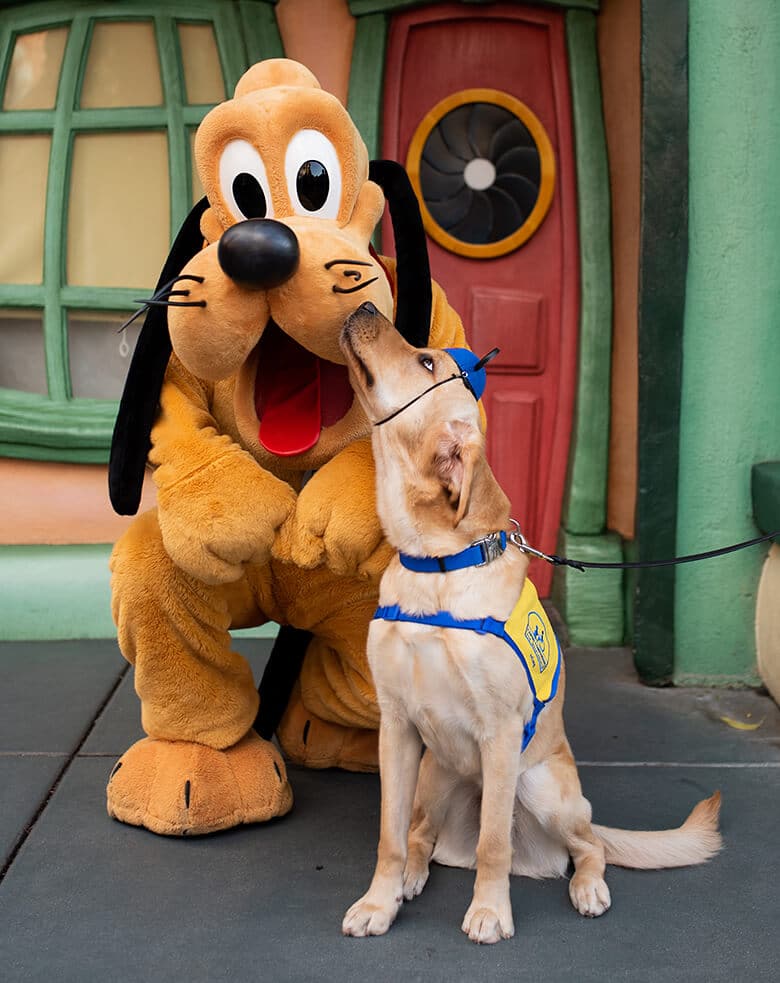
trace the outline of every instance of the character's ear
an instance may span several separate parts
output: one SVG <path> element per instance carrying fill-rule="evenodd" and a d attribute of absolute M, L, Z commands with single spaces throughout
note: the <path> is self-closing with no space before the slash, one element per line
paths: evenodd
<path fill-rule="evenodd" d="M 109 465 L 109 493 L 112 506 L 118 514 L 131 515 L 136 513 L 140 502 L 145 466 L 151 444 L 150 435 L 158 410 L 159 398 L 165 372 L 172 349 L 167 321 L 167 308 L 151 307 L 145 319 L 128 372 L 113 433 Z M 201 217 L 209 204 L 205 197 L 192 209 L 178 233 L 162 271 L 155 292 L 176 277 L 191 258 L 202 249 L 203 239 L 200 229 Z"/>
<path fill-rule="evenodd" d="M 424 347 L 428 344 L 432 303 L 431 279 L 426 239 L 418 201 L 406 171 L 398 162 L 387 160 L 373 160 L 369 166 L 369 179 L 381 187 L 388 202 L 394 234 L 397 265 L 396 327 L 405 339 L 415 347 Z"/>
<path fill-rule="evenodd" d="M 456 420 L 445 423 L 437 431 L 434 444 L 433 467 L 436 477 L 447 492 L 451 503 L 456 510 L 453 521 L 454 528 L 458 525 L 468 510 L 475 469 L 483 449 L 481 434 L 476 427 L 465 421 Z"/>

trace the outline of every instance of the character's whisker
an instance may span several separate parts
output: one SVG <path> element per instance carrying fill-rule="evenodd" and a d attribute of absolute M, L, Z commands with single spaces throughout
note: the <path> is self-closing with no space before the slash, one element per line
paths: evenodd
<path fill-rule="evenodd" d="M 166 291 L 179 281 L 182 280 L 188 280 L 203 284 L 204 280 L 204 277 L 195 275 L 186 274 L 182 274 L 173 278 L 168 282 L 160 287 L 155 293 L 160 293 Z"/>
<path fill-rule="evenodd" d="M 148 310 L 148 304 L 143 304 L 145 305 L 135 312 L 117 329 L 117 333 L 120 333 L 130 326 L 134 321 Z"/>
<path fill-rule="evenodd" d="M 333 292 L 347 294 L 356 292 L 362 289 L 377 281 L 378 277 L 373 278 L 350 288 L 341 288 L 335 285 L 331 287 Z"/>
<path fill-rule="evenodd" d="M 202 284 L 205 278 L 201 276 L 188 274 L 180 274 L 161 286 L 150 298 L 137 298 L 132 301 L 142 306 L 135 312 L 117 329 L 117 333 L 121 333 L 139 317 L 148 311 L 151 306 L 195 306 L 206 307 L 206 301 L 192 302 L 168 302 L 168 298 L 175 296 L 190 296 L 189 289 L 177 290 L 170 289 L 180 281 L 185 280 L 196 282 Z"/>
<path fill-rule="evenodd" d="M 164 299 L 159 300 L 151 299 L 147 302 L 147 306 L 183 307 L 206 307 L 206 300 L 196 301 L 179 302 L 173 301 L 168 301 Z"/>

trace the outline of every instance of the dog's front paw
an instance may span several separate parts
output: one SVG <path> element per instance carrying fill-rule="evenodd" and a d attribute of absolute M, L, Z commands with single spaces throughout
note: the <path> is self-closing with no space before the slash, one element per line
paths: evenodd
<path fill-rule="evenodd" d="M 473 942 L 484 944 L 492 944 L 504 939 L 511 938 L 514 934 L 514 927 L 511 909 L 509 902 L 504 905 L 487 905 L 474 900 L 467 911 L 462 924 L 462 929 Z"/>
<path fill-rule="evenodd" d="M 342 925 L 342 933 L 347 936 L 360 937 L 385 934 L 395 919 L 401 903 L 401 897 L 381 900 L 372 899 L 370 891 L 351 906 L 346 913 Z"/>
<path fill-rule="evenodd" d="M 582 875 L 576 872 L 569 883 L 569 892 L 572 903 L 575 908 L 581 915 L 589 917 L 598 917 L 608 910 L 611 904 L 611 899 L 609 889 L 603 878 L 588 874 Z"/>
<path fill-rule="evenodd" d="M 414 858 L 410 852 L 404 872 L 403 895 L 405 900 L 411 900 L 421 894 L 427 882 L 429 875 L 429 864 L 420 858 Z"/>

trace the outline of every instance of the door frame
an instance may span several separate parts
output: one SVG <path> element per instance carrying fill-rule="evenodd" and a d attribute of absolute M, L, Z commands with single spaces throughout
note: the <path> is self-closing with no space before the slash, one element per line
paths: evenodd
<path fill-rule="evenodd" d="M 623 560 L 622 537 L 606 531 L 606 508 L 609 434 L 612 319 L 612 284 L 610 226 L 610 191 L 596 40 L 596 16 L 599 0 L 552 0 L 564 10 L 570 76 L 580 237 L 587 229 L 587 248 L 580 248 L 580 310 L 578 370 L 567 480 L 561 519 L 559 550 L 587 559 L 612 562 Z M 418 6 L 433 6 L 423 0 L 350 0 L 350 10 L 357 19 L 347 108 L 366 142 L 370 157 L 377 157 L 381 146 L 381 115 L 387 41 L 392 14 Z M 557 569 L 552 596 L 566 623 L 572 643 L 588 645 L 622 644 L 624 638 L 623 578 L 619 571 L 586 576 L 566 568 Z M 468 0 L 455 0 L 465 7 Z"/>

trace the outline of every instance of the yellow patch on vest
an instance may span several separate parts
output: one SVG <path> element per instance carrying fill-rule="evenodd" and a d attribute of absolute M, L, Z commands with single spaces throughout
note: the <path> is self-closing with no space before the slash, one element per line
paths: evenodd
<path fill-rule="evenodd" d="M 522 592 L 517 604 L 505 625 L 505 630 L 521 651 L 534 683 L 537 699 L 544 702 L 550 699 L 552 688 L 560 658 L 559 646 L 550 622 L 538 597 L 537 591 L 531 581 L 526 578 Z"/>

